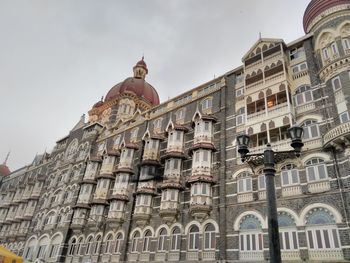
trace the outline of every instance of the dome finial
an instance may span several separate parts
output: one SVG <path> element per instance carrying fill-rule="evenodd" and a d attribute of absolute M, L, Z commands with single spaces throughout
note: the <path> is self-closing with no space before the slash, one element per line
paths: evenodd
<path fill-rule="evenodd" d="M 5 166 L 7 162 L 11 151 L 9 151 L 6 156 L 5 160 L 4 161 L 3 163 Z"/>

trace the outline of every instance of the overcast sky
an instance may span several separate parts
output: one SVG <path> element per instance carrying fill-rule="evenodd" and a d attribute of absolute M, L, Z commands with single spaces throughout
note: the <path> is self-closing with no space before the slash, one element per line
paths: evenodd
<path fill-rule="evenodd" d="M 212 79 L 212 78 L 241 65 L 241 58 L 257 40 L 261 31 L 262 37 L 283 38 L 288 43 L 304 35 L 302 27 L 302 17 L 309 0 L 166 0 L 129 1 L 105 0 L 30 0 L 0 0 L 0 119 L 0 163 L 11 149 L 8 165 L 12 171 L 31 162 L 36 154 L 53 148 L 56 140 L 66 135 L 83 114 L 87 112 L 113 85 L 132 75 L 132 68 L 144 53 L 149 70 L 146 80 L 157 89 L 162 102 Z"/>

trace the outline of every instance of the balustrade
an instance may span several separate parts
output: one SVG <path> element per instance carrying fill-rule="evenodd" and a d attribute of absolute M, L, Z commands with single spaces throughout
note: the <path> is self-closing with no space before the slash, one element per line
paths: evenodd
<path fill-rule="evenodd" d="M 215 260 L 215 250 L 213 251 L 203 251 L 202 253 L 202 257 L 203 261 L 211 260 Z"/>
<path fill-rule="evenodd" d="M 286 186 L 282 187 L 282 195 L 283 197 L 287 197 L 291 196 L 300 195 L 302 194 L 302 190 L 300 185 L 295 185 L 293 186 Z"/>
<path fill-rule="evenodd" d="M 238 193 L 237 196 L 237 201 L 238 203 L 249 202 L 253 201 L 253 193 L 251 192 L 249 193 Z"/>
<path fill-rule="evenodd" d="M 308 183 L 308 191 L 311 193 L 318 193 L 328 191 L 330 190 L 330 182 L 327 180 L 328 181 L 311 182 Z"/>

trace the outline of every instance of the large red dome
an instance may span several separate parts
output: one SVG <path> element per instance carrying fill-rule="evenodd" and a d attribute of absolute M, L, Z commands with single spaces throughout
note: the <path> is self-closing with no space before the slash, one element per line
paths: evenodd
<path fill-rule="evenodd" d="M 134 73 L 134 77 L 127 78 L 127 79 L 111 88 L 105 97 L 105 101 L 108 101 L 114 99 L 121 94 L 128 92 L 130 92 L 141 98 L 145 99 L 149 103 L 154 106 L 158 105 L 160 104 L 159 97 L 157 92 L 150 84 L 145 81 L 145 77 L 148 72 L 148 69 L 143 56 L 142 59 L 136 63 L 137 64 L 133 67 Z"/>
<path fill-rule="evenodd" d="M 125 92 L 131 92 L 135 94 L 137 96 L 143 98 L 148 102 L 155 106 L 160 104 L 159 97 L 157 91 L 148 83 L 143 79 L 141 78 L 130 77 L 110 89 L 105 98 L 105 102 L 111 100 L 115 98 L 119 95 Z"/>
<path fill-rule="evenodd" d="M 308 28 L 313 19 L 315 18 L 323 12 L 328 9 L 335 6 L 345 4 L 350 4 L 350 0 L 312 0 L 307 7 L 305 11 L 303 21 L 304 30 L 307 34 L 308 32 Z"/>

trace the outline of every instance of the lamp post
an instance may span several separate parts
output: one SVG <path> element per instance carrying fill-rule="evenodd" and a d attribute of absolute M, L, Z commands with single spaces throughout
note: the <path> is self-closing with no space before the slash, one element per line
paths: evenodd
<path fill-rule="evenodd" d="M 257 154 L 249 154 L 249 150 L 248 146 L 251 138 L 248 135 L 244 134 L 237 136 L 238 151 L 241 156 L 242 162 L 254 160 L 256 164 L 264 164 L 264 170 L 267 195 L 267 206 L 268 226 L 269 246 L 270 262 L 275 263 L 281 263 L 281 256 L 279 236 L 278 220 L 274 178 L 276 170 L 275 169 L 275 164 L 281 159 L 289 158 L 293 155 L 299 158 L 303 144 L 302 139 L 303 132 L 303 128 L 295 125 L 288 129 L 291 140 L 291 146 L 295 149 L 290 151 L 281 151 L 277 152 L 273 150 L 270 144 L 268 143 L 263 153 Z"/>

